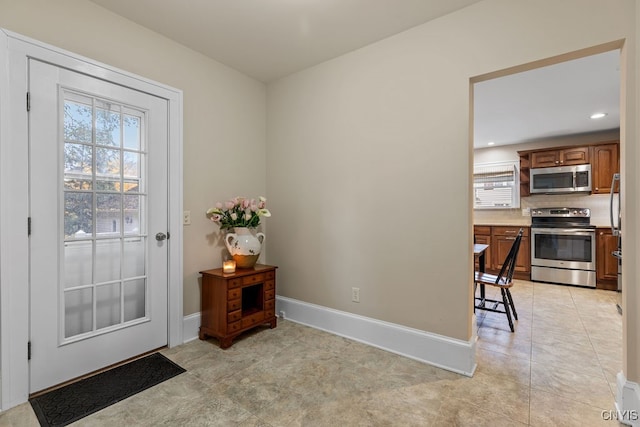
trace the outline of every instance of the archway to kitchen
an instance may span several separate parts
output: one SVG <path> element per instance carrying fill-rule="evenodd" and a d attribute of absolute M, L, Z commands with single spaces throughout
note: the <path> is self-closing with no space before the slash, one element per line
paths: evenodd
<path fill-rule="evenodd" d="M 612 234 L 610 219 L 610 190 L 613 174 L 620 172 L 621 139 L 620 134 L 620 41 L 471 78 L 471 122 L 474 166 L 472 182 L 474 242 L 489 245 L 485 257 L 487 270 L 497 274 L 519 228 L 524 231 L 516 266 L 515 285 L 511 288 L 518 316 L 512 333 L 504 314 L 476 310 L 478 343 L 476 356 L 479 369 L 489 370 L 500 364 L 519 381 L 528 383 L 530 391 L 577 400 L 567 388 L 549 378 L 583 378 L 571 386 L 572 390 L 584 388 L 592 397 L 578 398 L 582 403 L 597 406 L 603 401 L 611 403 L 616 395 L 616 374 L 622 370 L 622 318 L 618 310 L 618 260 L 610 253 L 618 248 L 619 238 Z M 587 175 L 593 187 L 572 189 L 575 179 L 561 183 L 561 171 L 572 178 L 585 164 L 591 168 L 587 174 L 578 174 L 578 179 Z M 498 289 L 487 289 L 487 298 L 501 299 Z M 618 208 L 618 193 L 614 193 L 614 210 Z M 596 113 L 606 114 L 599 119 L 590 117 Z M 533 180 L 540 188 L 530 188 Z"/>

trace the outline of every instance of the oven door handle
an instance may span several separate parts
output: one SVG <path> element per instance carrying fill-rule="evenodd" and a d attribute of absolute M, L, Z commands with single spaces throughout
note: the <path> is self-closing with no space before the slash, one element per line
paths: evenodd
<path fill-rule="evenodd" d="M 533 228 L 532 233 L 558 234 L 569 235 L 591 235 L 591 234 L 595 235 L 595 229 L 586 229 L 572 228 L 568 229 L 556 228 Z"/>

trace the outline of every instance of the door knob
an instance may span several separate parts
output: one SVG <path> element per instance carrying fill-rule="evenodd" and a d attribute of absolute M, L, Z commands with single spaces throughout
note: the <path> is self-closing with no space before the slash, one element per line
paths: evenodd
<path fill-rule="evenodd" d="M 155 237 L 157 241 L 162 241 L 167 239 L 167 235 L 161 232 L 160 232 L 156 234 Z"/>

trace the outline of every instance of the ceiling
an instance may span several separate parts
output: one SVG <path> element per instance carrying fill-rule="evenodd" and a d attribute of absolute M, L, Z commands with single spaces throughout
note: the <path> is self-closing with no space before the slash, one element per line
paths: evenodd
<path fill-rule="evenodd" d="M 616 50 L 561 63 L 474 84 L 474 148 L 487 148 L 489 142 L 494 142 L 494 146 L 527 142 L 552 137 L 618 129 L 620 121 L 620 84 L 619 67 L 620 51 Z M 605 117 L 595 120 L 589 117 L 596 112 L 608 113 Z"/>
<path fill-rule="evenodd" d="M 268 82 L 320 63 L 468 6 L 481 0 L 217 0 L 91 0 L 92 2 L 261 81 Z"/>
<path fill-rule="evenodd" d="M 265 83 L 269 82 L 354 50 L 470 5 L 481 0 L 188 0 L 89 0 L 111 11 Z M 486 148 L 489 141 L 497 145 L 512 144 L 556 136 L 585 133 L 619 128 L 619 51 L 613 51 L 474 84 L 474 148 Z M 596 111 L 608 112 L 604 119 L 593 120 L 588 117 Z"/>

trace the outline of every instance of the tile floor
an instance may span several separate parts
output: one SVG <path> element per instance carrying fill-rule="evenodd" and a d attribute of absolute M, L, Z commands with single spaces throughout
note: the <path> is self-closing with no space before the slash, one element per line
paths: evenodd
<path fill-rule="evenodd" d="M 615 309 L 615 294 L 611 292 L 518 281 L 512 291 L 519 316 L 515 333 L 510 333 L 504 315 L 478 311 L 477 371 L 472 379 L 288 321 L 280 321 L 276 329 L 265 329 L 245 335 L 227 350 L 220 350 L 215 341 L 193 341 L 162 353 L 187 369 L 185 373 L 77 422 L 77 426 L 375 426 L 592 426 L 617 423 L 604 421 L 602 412 L 614 409 L 615 376 L 621 367 L 621 317 Z M 28 403 L 0 414 L 0 426 L 39 426 Z"/>

